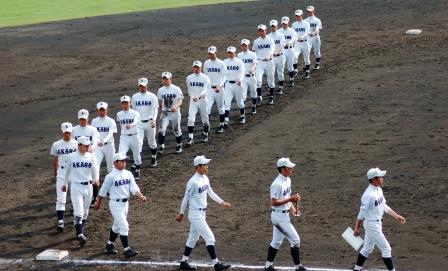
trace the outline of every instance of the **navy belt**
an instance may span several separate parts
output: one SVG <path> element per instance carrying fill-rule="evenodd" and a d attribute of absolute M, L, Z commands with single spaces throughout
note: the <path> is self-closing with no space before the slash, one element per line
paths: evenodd
<path fill-rule="evenodd" d="M 287 49 L 294 48 L 294 46 L 286 46 L 283 48 Z"/>
<path fill-rule="evenodd" d="M 128 200 L 128 198 L 123 198 L 125 199 L 115 199 L 116 202 L 127 202 Z"/>
<path fill-rule="evenodd" d="M 277 57 L 278 57 L 284 54 L 282 53 L 278 54 L 275 54 L 272 56 Z"/>
<path fill-rule="evenodd" d="M 92 183 L 92 181 L 88 181 L 90 182 L 78 182 L 78 184 L 85 185 L 93 184 Z"/>
<path fill-rule="evenodd" d="M 298 41 L 301 42 L 306 42 L 307 40 L 306 39 L 304 40 Z"/>
<path fill-rule="evenodd" d="M 229 80 L 230 81 L 226 81 L 231 84 L 235 84 L 236 82 L 237 81 Z"/>
<path fill-rule="evenodd" d="M 271 61 L 273 59 L 258 59 L 261 61 Z"/>
<path fill-rule="evenodd" d="M 132 136 L 136 134 L 134 134 L 125 134 L 128 136 Z"/>
<path fill-rule="evenodd" d="M 254 74 L 245 74 L 245 77 L 249 77 L 254 76 Z"/>
<path fill-rule="evenodd" d="M 64 166 L 59 167 L 62 169 L 64 169 Z"/>
<path fill-rule="evenodd" d="M 150 120 L 141 120 L 141 122 L 146 123 Z"/>
<path fill-rule="evenodd" d="M 272 212 L 278 212 L 285 213 L 289 213 L 289 210 L 278 210 L 272 209 Z"/>
<path fill-rule="evenodd" d="M 208 209 L 206 208 L 198 208 L 199 211 L 206 211 Z"/>
<path fill-rule="evenodd" d="M 211 88 L 216 88 L 218 86 L 216 85 L 212 85 Z"/>

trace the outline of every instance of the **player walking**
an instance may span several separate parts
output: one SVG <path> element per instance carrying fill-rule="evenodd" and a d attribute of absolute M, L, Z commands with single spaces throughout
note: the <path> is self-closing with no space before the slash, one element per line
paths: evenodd
<path fill-rule="evenodd" d="M 290 28 L 289 25 L 289 17 L 284 16 L 281 20 L 282 25 L 280 29 L 278 29 L 278 32 L 283 34 L 285 36 L 285 40 L 284 55 L 286 60 L 287 68 L 289 73 L 290 81 L 291 83 L 291 79 L 294 79 L 297 74 L 297 71 L 295 71 L 294 66 L 294 55 L 295 57 L 294 45 L 297 40 L 297 35 L 294 29 Z"/>
<path fill-rule="evenodd" d="M 207 249 L 213 263 L 215 271 L 227 270 L 231 266 L 219 261 L 216 255 L 215 246 L 215 238 L 206 221 L 207 195 L 211 197 L 216 202 L 226 208 L 231 208 L 230 204 L 222 200 L 212 189 L 208 178 L 206 175 L 208 171 L 208 164 L 211 160 L 202 155 L 203 156 L 196 156 L 193 162 L 196 169 L 196 172 L 188 181 L 185 194 L 181 206 L 180 212 L 176 217 L 176 221 L 182 222 L 187 205 L 189 206 L 189 210 L 188 217 L 191 225 L 188 239 L 186 243 L 185 250 L 180 265 L 180 269 L 185 270 L 196 270 L 196 267 L 190 265 L 188 261 L 189 260 L 189 256 L 200 236 L 205 240 Z"/>
<path fill-rule="evenodd" d="M 286 41 L 284 35 L 277 31 L 278 24 L 277 20 L 271 20 L 270 23 L 271 31 L 268 35 L 274 42 L 275 44 L 273 56 L 274 66 L 277 73 L 277 77 L 279 81 L 279 92 L 281 93 L 283 92 L 284 74 L 285 61 L 284 50 L 284 46 L 286 45 Z M 290 82 L 293 82 L 293 76 Z M 275 71 L 274 74 L 275 77 Z"/>
<path fill-rule="evenodd" d="M 125 95 L 120 98 L 121 103 L 122 111 L 117 113 L 117 120 L 120 124 L 121 128 L 121 132 L 119 146 L 119 152 L 126 154 L 130 149 L 132 153 L 134 161 L 134 165 L 131 166 L 134 176 L 136 180 L 140 179 L 140 169 L 142 162 L 140 152 L 139 134 L 138 125 L 140 118 L 140 114 L 136 111 L 130 108 L 130 104 L 131 98 Z"/>
<path fill-rule="evenodd" d="M 295 46 L 294 67 L 297 71 L 298 63 L 298 59 L 301 53 L 304 60 L 304 78 L 307 79 L 309 78 L 310 70 L 310 45 L 308 42 L 310 30 L 310 25 L 307 20 L 303 20 L 303 11 L 299 9 L 295 11 L 296 22 L 292 23 L 292 27 L 296 33 L 298 38 Z"/>
<path fill-rule="evenodd" d="M 257 62 L 257 57 L 255 53 L 249 50 L 250 41 L 247 39 L 243 39 L 241 42 L 241 49 L 242 51 L 236 56 L 243 61 L 245 73 L 242 84 L 243 92 L 243 101 L 245 102 L 247 97 L 247 93 L 249 90 L 252 101 L 252 108 L 251 113 L 256 115 L 257 93 L 257 83 L 255 77 L 256 68 Z"/>
<path fill-rule="evenodd" d="M 125 169 L 126 165 L 126 155 L 123 153 L 117 153 L 113 155 L 113 161 L 115 169 L 107 175 L 103 184 L 100 190 L 98 199 L 95 205 L 95 209 L 100 209 L 101 207 L 102 199 L 109 195 L 109 207 L 114 220 L 114 222 L 110 231 L 110 236 L 106 246 L 107 253 L 112 254 L 117 254 L 118 252 L 114 246 L 114 242 L 119 234 L 124 250 L 124 254 L 127 259 L 135 256 L 139 253 L 130 248 L 128 239 L 129 229 L 129 225 L 127 219 L 130 198 L 131 194 L 139 197 L 144 202 L 146 202 L 146 198 L 140 191 L 131 172 Z"/>
<path fill-rule="evenodd" d="M 310 46 L 310 51 L 311 49 L 315 52 L 314 53 L 316 59 L 315 70 L 319 70 L 320 68 L 321 53 L 320 49 L 321 45 L 320 34 L 319 36 L 320 31 L 322 28 L 322 24 L 320 19 L 315 16 L 315 8 L 312 6 L 307 6 L 307 16 L 309 16 L 305 19 L 310 25 L 310 30 L 309 35 L 308 42 Z"/>
<path fill-rule="evenodd" d="M 370 168 L 367 173 L 367 177 L 369 181 L 369 185 L 366 189 L 361 198 L 361 205 L 354 231 L 354 235 L 356 236 L 360 235 L 361 229 L 361 225 L 363 225 L 365 230 L 365 238 L 363 246 L 360 252 L 355 266 L 353 270 L 361 270 L 364 263 L 373 250 L 375 244 L 381 251 L 383 260 L 389 271 L 390 270 L 395 270 L 391 254 L 391 249 L 390 245 L 382 231 L 382 226 L 383 214 L 387 213 L 395 219 L 398 223 L 403 224 L 407 221 L 405 218 L 398 214 L 387 205 L 381 188 L 384 183 L 384 177 L 387 171 L 383 171 L 378 168 Z"/>
<path fill-rule="evenodd" d="M 139 78 L 138 81 L 139 92 L 134 94 L 131 99 L 132 108 L 138 112 L 139 112 L 141 118 L 138 124 L 139 136 L 139 141 L 140 151 L 142 152 L 143 143 L 145 135 L 146 135 L 150 149 L 151 154 L 151 158 L 150 167 L 156 167 L 157 163 L 156 159 L 157 155 L 156 130 L 156 121 L 158 113 L 158 100 L 156 95 L 148 91 L 148 78 Z"/>
<path fill-rule="evenodd" d="M 291 222 L 289 212 L 297 216 L 298 210 L 293 205 L 301 200 L 300 194 L 295 194 L 291 196 L 291 181 L 290 176 L 292 176 L 295 164 L 291 162 L 289 158 L 280 158 L 277 162 L 277 167 L 279 174 L 270 187 L 270 195 L 272 208 L 271 217 L 273 225 L 273 237 L 268 252 L 267 260 L 265 266 L 265 270 L 274 271 L 273 263 L 278 250 L 282 243 L 285 236 L 291 244 L 291 256 L 292 256 L 296 271 L 306 271 L 306 268 L 301 265 L 299 248 L 300 246 L 300 237 Z"/>
<path fill-rule="evenodd" d="M 176 153 L 178 154 L 182 153 L 182 133 L 180 125 L 181 120 L 181 116 L 180 107 L 182 105 L 183 95 L 181 89 L 177 86 L 172 83 L 172 74 L 169 72 L 162 72 L 162 83 L 165 85 L 159 89 L 157 95 L 159 102 L 159 106 L 162 110 L 160 123 L 159 134 L 158 133 L 160 147 L 159 149 L 159 153 L 163 153 L 165 149 L 165 136 L 167 127 L 171 124 L 177 142 L 176 147 Z"/>
<path fill-rule="evenodd" d="M 82 136 L 77 139 L 78 147 L 78 151 L 72 153 L 67 156 L 67 161 L 65 167 L 64 183 L 61 189 L 62 192 L 66 192 L 69 181 L 71 183 L 70 194 L 73 208 L 74 224 L 77 238 L 81 247 L 85 247 L 86 239 L 84 233 L 89 210 L 89 206 L 92 201 L 93 190 L 92 185 L 94 183 L 98 185 L 99 177 L 99 172 L 95 155 L 87 151 L 92 143 L 88 137 Z"/>
<path fill-rule="evenodd" d="M 77 151 L 77 141 L 72 138 L 72 124 L 68 122 L 61 123 L 61 129 L 63 136 L 63 138 L 53 143 L 51 147 L 50 154 L 53 158 L 54 175 L 56 179 L 56 193 L 57 197 L 56 202 L 56 213 L 58 221 L 57 224 L 57 229 L 60 233 L 64 231 L 64 216 L 66 200 L 66 194 L 68 193 L 62 191 L 62 187 L 64 183 L 65 172 L 66 162 L 67 156 L 72 153 Z"/>
<path fill-rule="evenodd" d="M 196 115 L 198 113 L 200 114 L 203 126 L 203 142 L 208 142 L 208 135 L 210 127 L 209 120 L 207 112 L 207 100 L 206 98 L 207 92 L 210 87 L 210 79 L 205 74 L 201 72 L 202 66 L 202 61 L 193 61 L 193 73 L 186 78 L 186 82 L 188 90 L 188 94 L 190 98 L 188 118 L 188 128 L 189 140 L 187 144 L 191 146 L 193 144 L 194 133 L 193 135 Z"/>
<path fill-rule="evenodd" d="M 244 63 L 238 58 L 236 58 L 236 48 L 232 46 L 227 48 L 228 59 L 223 60 L 227 68 L 227 80 L 225 84 L 225 116 L 224 127 L 229 127 L 229 117 L 231 106 L 232 100 L 234 97 L 240 112 L 240 124 L 245 124 L 245 105 L 243 95 L 243 90 L 242 85 L 245 72 L 244 67 Z"/>
<path fill-rule="evenodd" d="M 273 57 L 275 45 L 274 41 L 269 37 L 267 35 L 266 30 L 266 26 L 261 23 L 258 27 L 258 32 L 260 37 L 255 40 L 253 44 L 252 50 L 256 53 L 257 57 L 256 75 L 257 85 L 257 93 L 258 97 L 257 103 L 259 106 L 262 102 L 261 92 L 262 82 L 263 75 L 266 74 L 268 84 L 269 88 L 269 104 L 273 104 L 273 97 L 275 85 L 274 79 L 275 65 L 272 59 Z"/>

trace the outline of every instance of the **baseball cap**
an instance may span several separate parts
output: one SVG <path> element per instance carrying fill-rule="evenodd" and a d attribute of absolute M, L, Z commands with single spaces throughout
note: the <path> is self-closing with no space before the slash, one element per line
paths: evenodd
<path fill-rule="evenodd" d="M 89 113 L 86 109 L 82 109 L 78 111 L 78 119 L 88 119 L 89 115 Z"/>
<path fill-rule="evenodd" d="M 125 95 L 120 98 L 120 102 L 130 102 L 131 100 L 131 98 L 129 96 Z"/>
<path fill-rule="evenodd" d="M 236 48 L 232 46 L 230 46 L 227 48 L 227 52 L 230 52 L 235 53 L 236 52 Z"/>
<path fill-rule="evenodd" d="M 367 175 L 368 180 L 370 180 L 376 177 L 382 177 L 386 175 L 387 171 L 384 171 L 380 170 L 377 166 L 376 168 L 372 168 L 368 170 Z"/>
<path fill-rule="evenodd" d="M 303 15 L 303 11 L 300 9 L 299 9 L 295 11 L 295 16 L 302 16 Z"/>
<path fill-rule="evenodd" d="M 148 82 L 148 79 L 143 77 L 141 78 L 139 78 L 138 81 L 138 85 L 147 86 Z"/>
<path fill-rule="evenodd" d="M 82 136 L 78 138 L 77 141 L 78 144 L 87 145 L 91 145 L 91 142 L 89 138 L 90 137 Z"/>
<path fill-rule="evenodd" d="M 113 162 L 117 161 L 126 160 L 127 158 L 127 157 L 124 153 L 118 152 L 119 153 L 115 153 L 112 158 Z"/>
<path fill-rule="evenodd" d="M 276 20 L 271 20 L 270 22 L 270 26 L 278 26 L 278 21 Z"/>
<path fill-rule="evenodd" d="M 216 54 L 215 53 L 217 52 L 217 48 L 214 46 L 210 46 L 208 49 L 208 53 Z"/>
<path fill-rule="evenodd" d="M 61 129 L 62 133 L 68 132 L 72 133 L 72 124 L 68 122 L 65 122 L 61 124 Z"/>
<path fill-rule="evenodd" d="M 246 39 L 242 39 L 241 42 L 241 46 L 242 44 L 249 45 L 250 45 L 250 40 Z"/>
<path fill-rule="evenodd" d="M 314 11 L 314 9 L 315 11 L 314 6 L 307 6 L 306 10 L 309 11 Z"/>
<path fill-rule="evenodd" d="M 211 160 L 212 159 L 208 159 L 203 155 L 199 156 L 196 156 L 194 159 L 194 166 L 196 166 L 204 164 L 208 164 Z"/>
<path fill-rule="evenodd" d="M 290 21 L 289 17 L 285 16 L 284 17 L 283 16 L 281 20 L 282 24 L 286 24 L 289 23 L 289 19 Z"/>
<path fill-rule="evenodd" d="M 285 167 L 292 168 L 296 166 L 296 164 L 292 163 L 289 158 L 285 158 L 284 157 L 280 158 L 277 162 L 277 167 Z"/>
<path fill-rule="evenodd" d="M 172 78 L 172 74 L 169 72 L 163 72 L 161 76 L 162 76 L 163 79 L 164 77 L 168 79 Z"/>
<path fill-rule="evenodd" d="M 108 104 L 105 102 L 98 102 L 96 106 L 98 110 L 102 108 L 105 109 L 109 108 L 108 107 Z"/>
<path fill-rule="evenodd" d="M 266 26 L 267 25 L 261 24 L 259 25 L 258 26 L 258 30 L 263 29 L 261 30 L 266 30 L 267 29 Z"/>
<path fill-rule="evenodd" d="M 200 68 L 202 67 L 202 62 L 197 60 L 195 61 L 194 61 L 192 66 L 195 67 L 196 66 Z"/>

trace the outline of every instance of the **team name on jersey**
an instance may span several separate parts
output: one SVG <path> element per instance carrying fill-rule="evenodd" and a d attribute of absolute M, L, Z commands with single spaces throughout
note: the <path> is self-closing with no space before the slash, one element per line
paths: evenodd
<path fill-rule="evenodd" d="M 173 98 L 174 100 L 176 98 L 176 94 L 166 94 L 162 95 L 162 98 L 165 99 Z"/>
<path fill-rule="evenodd" d="M 190 82 L 190 87 L 199 87 L 203 88 L 204 87 L 204 83 L 202 82 Z"/>
<path fill-rule="evenodd" d="M 295 28 L 295 31 L 298 32 L 305 32 L 305 28 Z"/>
<path fill-rule="evenodd" d="M 56 152 L 57 155 L 61 155 L 68 154 L 75 152 L 76 152 L 77 149 L 58 149 Z"/>
<path fill-rule="evenodd" d="M 253 63 L 253 59 L 242 59 L 243 63 Z"/>
<path fill-rule="evenodd" d="M 80 137 L 83 135 L 79 136 L 74 136 L 75 141 L 76 140 Z M 88 136 L 89 140 L 92 141 L 92 136 Z"/>
<path fill-rule="evenodd" d="M 135 104 L 137 106 L 151 106 L 151 101 L 136 101 Z"/>
<path fill-rule="evenodd" d="M 116 187 L 124 185 L 129 185 L 131 181 L 130 179 L 123 179 L 121 180 L 114 181 L 116 182 L 114 184 Z"/>
<path fill-rule="evenodd" d="M 109 132 L 110 128 L 108 127 L 97 127 L 97 131 L 100 132 Z"/>
<path fill-rule="evenodd" d="M 275 44 L 280 44 L 280 40 L 274 40 Z"/>
<path fill-rule="evenodd" d="M 227 66 L 227 70 L 235 70 L 235 71 L 239 70 L 239 66 Z"/>
<path fill-rule="evenodd" d="M 291 191 L 291 187 L 289 187 L 284 190 L 282 192 L 283 197 L 284 197 L 290 193 Z"/>
<path fill-rule="evenodd" d="M 217 72 L 217 73 L 221 72 L 221 69 L 220 68 L 212 67 L 211 68 L 207 68 L 207 71 L 210 72 Z"/>
<path fill-rule="evenodd" d="M 264 49 L 271 48 L 270 44 L 260 44 L 262 45 L 258 45 L 257 48 L 261 50 L 262 49 Z"/>
<path fill-rule="evenodd" d="M 92 167 L 92 163 L 88 162 L 73 162 L 72 165 L 73 168 L 90 168 Z"/>
<path fill-rule="evenodd" d="M 310 23 L 310 27 L 316 27 L 318 25 L 315 23 Z"/>
<path fill-rule="evenodd" d="M 134 121 L 133 117 L 132 119 L 124 119 L 120 120 L 120 124 L 132 124 Z"/>
<path fill-rule="evenodd" d="M 209 189 L 209 185 L 208 184 L 203 186 L 199 188 L 198 187 L 198 192 L 201 193 L 202 193 L 208 190 Z"/>
<path fill-rule="evenodd" d="M 286 38 L 284 39 L 289 40 L 293 38 L 291 37 L 293 36 L 289 35 L 284 37 Z"/>
<path fill-rule="evenodd" d="M 384 198 L 383 196 L 381 197 L 376 200 L 375 200 L 374 204 L 375 202 L 375 206 L 379 206 L 382 202 L 383 204 Z"/>

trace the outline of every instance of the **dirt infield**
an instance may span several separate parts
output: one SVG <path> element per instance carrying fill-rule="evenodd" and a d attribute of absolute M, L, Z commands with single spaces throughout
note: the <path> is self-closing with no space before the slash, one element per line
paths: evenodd
<path fill-rule="evenodd" d="M 391 244 L 397 270 L 446 270 L 448 242 L 447 179 L 448 113 L 448 51 L 447 2 L 441 1 L 399 0 L 389 1 L 318 1 L 315 5 L 324 27 L 322 34 L 322 70 L 311 73 L 311 79 L 286 90 L 286 95 L 276 97 L 275 106 L 262 105 L 256 117 L 249 117 L 245 126 L 232 125 L 223 135 L 212 135 L 208 145 L 198 144 L 175 156 L 173 135 L 169 134 L 168 153 L 164 154 L 155 170 L 147 169 L 149 150 L 145 150 L 143 177 L 138 183 L 150 200 L 146 205 L 132 200 L 130 211 L 130 242 L 140 253 L 137 260 L 170 261 L 180 259 L 188 233 L 187 220 L 180 224 L 175 221 L 187 180 L 193 172 L 192 157 L 202 152 L 213 159 L 209 174 L 214 190 L 234 206 L 225 211 L 209 199 L 208 221 L 216 236 L 218 256 L 225 261 L 259 265 L 264 262 L 272 233 L 268 192 L 270 183 L 276 175 L 275 160 L 281 156 L 290 156 L 298 165 L 292 187 L 302 193 L 302 217 L 294 221 L 302 240 L 302 260 L 305 265 L 350 268 L 358 255 L 339 237 L 345 228 L 354 224 L 361 195 L 367 183 L 364 176 L 368 167 L 379 166 L 388 170 L 384 191 L 390 206 L 407 217 L 408 223 L 402 226 L 385 216 L 384 230 Z M 161 85 L 159 75 L 164 70 L 172 71 L 176 83 L 186 92 L 185 77 L 191 73 L 191 62 L 195 59 L 205 60 L 207 46 L 214 44 L 220 49 L 219 57 L 224 58 L 223 47 L 238 44 L 240 38 L 256 38 L 256 25 L 286 15 L 292 16 L 294 9 L 306 7 L 305 1 L 285 1 L 281 0 L 180 9 L 110 16 L 23 27 L 0 29 L 0 127 L 1 196 L 0 219 L 0 258 L 30 258 L 47 248 L 69 249 L 71 257 L 91 259 L 118 259 L 103 253 L 112 220 L 107 206 L 99 211 L 91 210 L 86 231 L 88 242 L 84 249 L 78 249 L 70 222 L 64 234 L 56 233 L 54 207 L 55 196 L 49 151 L 52 142 L 59 138 L 59 124 L 64 121 L 76 122 L 76 111 L 81 108 L 93 110 L 97 100 L 109 101 L 112 117 L 118 110 L 120 94 L 134 94 L 137 76 L 147 75 L 151 92 Z M 10 270 L 43 270 L 56 269 L 111 270 L 117 267 L 58 265 L 34 263 L 0 268 Z M 285 242 L 277 257 L 276 265 L 293 265 Z M 383 267 L 380 254 L 375 250 L 365 267 Z M 203 242 L 192 253 L 193 260 L 208 260 Z M 405 36 L 404 31 L 418 27 L 424 31 L 419 37 Z M 184 130 L 188 106 L 185 102 L 182 109 Z M 123 270 L 143 270 L 145 267 L 123 267 Z M 211 125 L 216 126 L 218 116 L 213 116 Z"/>

